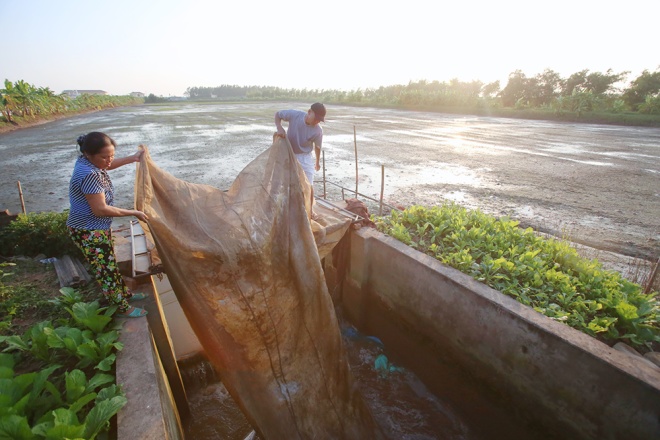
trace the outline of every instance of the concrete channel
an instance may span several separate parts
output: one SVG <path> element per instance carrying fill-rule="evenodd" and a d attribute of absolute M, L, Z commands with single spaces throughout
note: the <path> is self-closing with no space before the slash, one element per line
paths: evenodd
<path fill-rule="evenodd" d="M 330 293 L 351 322 L 390 345 L 406 349 L 404 334 L 425 342 L 424 355 L 415 361 L 415 353 L 406 353 L 412 364 L 421 366 L 415 372 L 433 388 L 433 362 L 441 359 L 456 366 L 490 393 L 513 406 L 521 419 L 562 438 L 581 439 L 660 439 L 660 368 L 647 358 L 617 350 L 563 324 L 554 321 L 422 253 L 370 228 L 351 231 L 323 264 Z M 131 320 L 125 323 L 121 339 L 125 346 L 119 354 L 117 365 L 118 381 L 127 393 L 129 403 L 118 415 L 118 439 L 179 439 L 185 437 L 181 422 L 190 416 L 178 363 L 202 351 L 165 277 L 153 277 L 142 289 L 155 292 L 147 307 L 150 320 Z"/>

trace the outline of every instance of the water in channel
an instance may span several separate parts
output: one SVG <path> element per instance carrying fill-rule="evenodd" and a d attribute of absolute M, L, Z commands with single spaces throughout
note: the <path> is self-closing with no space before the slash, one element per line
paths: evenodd
<path fill-rule="evenodd" d="M 388 439 L 407 440 L 482 440 L 502 438 L 525 440 L 546 440 L 554 437 L 531 428 L 506 409 L 486 400 L 484 393 L 462 376 L 458 369 L 442 366 L 422 357 L 417 360 L 433 370 L 432 390 L 411 370 L 417 366 L 407 364 L 393 353 L 401 347 L 387 347 L 380 339 L 360 332 L 340 316 L 340 324 L 344 343 L 347 350 L 352 374 L 374 417 Z M 251 433 L 252 428 L 225 388 L 215 375 L 212 368 L 205 360 L 192 365 L 182 367 L 182 373 L 187 389 L 192 418 L 186 427 L 186 437 L 199 440 L 214 439 L 243 440 Z M 422 340 L 412 344 L 405 342 L 407 350 L 418 351 L 426 349 Z"/>

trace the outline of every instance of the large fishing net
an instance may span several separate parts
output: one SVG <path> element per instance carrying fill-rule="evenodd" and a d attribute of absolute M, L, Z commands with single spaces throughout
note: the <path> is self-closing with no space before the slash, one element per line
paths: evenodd
<path fill-rule="evenodd" d="M 136 208 L 145 212 L 150 220 L 144 228 L 152 237 L 170 283 L 193 329 L 229 392 L 261 436 L 267 439 L 370 439 L 379 437 L 371 416 L 352 381 L 332 301 L 327 290 L 321 263 L 349 227 L 350 221 L 340 215 L 314 207 L 322 215 L 319 221 L 310 221 L 310 187 L 286 139 L 275 138 L 272 146 L 244 168 L 227 192 L 207 185 L 189 183 L 176 178 L 156 166 L 146 148 L 136 175 L 135 198 Z"/>

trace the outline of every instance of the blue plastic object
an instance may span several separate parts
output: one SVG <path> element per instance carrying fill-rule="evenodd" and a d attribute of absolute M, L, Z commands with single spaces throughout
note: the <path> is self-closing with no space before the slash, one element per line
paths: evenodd
<path fill-rule="evenodd" d="M 403 371 L 403 368 L 395 366 L 394 364 L 390 363 L 386 355 L 382 354 L 378 355 L 374 362 L 374 369 L 378 372 L 379 376 L 383 378 L 388 377 L 390 373 Z"/>

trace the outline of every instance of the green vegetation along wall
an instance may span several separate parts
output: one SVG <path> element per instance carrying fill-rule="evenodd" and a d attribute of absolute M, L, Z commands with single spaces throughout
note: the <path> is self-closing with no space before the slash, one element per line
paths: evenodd
<path fill-rule="evenodd" d="M 617 272 L 604 270 L 598 261 L 583 258 L 566 242 L 542 238 L 531 229 L 520 229 L 517 222 L 505 217 L 497 219 L 477 210 L 471 211 L 454 204 L 430 208 L 414 206 L 403 211 L 393 211 L 389 217 L 376 218 L 376 223 L 379 230 L 463 272 L 547 316 L 612 345 L 618 341 L 624 341 L 635 347 L 648 350 L 660 342 L 660 302 L 655 291 L 645 295 L 642 287 L 626 280 Z"/>

